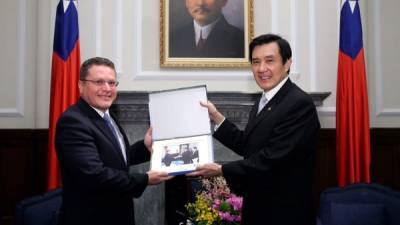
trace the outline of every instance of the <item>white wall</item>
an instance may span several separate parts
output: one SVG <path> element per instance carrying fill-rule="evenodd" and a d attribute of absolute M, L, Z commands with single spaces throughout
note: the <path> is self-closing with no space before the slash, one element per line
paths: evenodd
<path fill-rule="evenodd" d="M 96 55 L 108 57 L 116 63 L 120 83 L 119 90 L 149 91 L 201 84 L 206 84 L 209 91 L 228 91 L 255 92 L 260 91 L 253 80 L 249 69 L 167 69 L 159 67 L 159 0 L 78 0 L 82 61 Z M 2 0 L 0 11 L 0 23 L 2 32 L 0 34 L 0 72 L 2 80 L 0 84 L 0 128 L 48 128 L 48 116 L 50 73 L 55 11 L 58 0 Z M 293 80 L 306 91 L 328 91 L 332 93 L 319 109 L 320 117 L 323 127 L 335 127 L 335 101 L 336 89 L 339 19 L 340 0 L 332 1 L 302 0 L 254 0 L 254 26 L 255 35 L 270 32 L 279 33 L 291 42 L 294 53 L 294 64 L 291 70 Z M 360 0 L 364 30 L 364 45 L 366 52 L 367 73 L 371 123 L 371 127 L 400 127 L 400 104 L 398 87 L 400 78 L 396 73 L 396 65 L 400 50 L 400 30 L 394 21 L 399 21 L 398 10 L 400 2 L 395 0 L 378 1 L 374 0 Z"/>

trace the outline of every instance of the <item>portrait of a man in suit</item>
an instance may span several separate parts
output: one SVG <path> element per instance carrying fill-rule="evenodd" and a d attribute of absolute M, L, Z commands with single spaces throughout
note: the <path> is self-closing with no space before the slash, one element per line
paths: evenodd
<path fill-rule="evenodd" d="M 232 12 L 222 10 L 230 3 L 234 9 L 244 9 L 244 1 L 226 0 L 196 0 L 174 1 L 170 0 L 169 23 L 169 57 L 184 58 L 243 58 L 245 54 L 244 46 L 245 44 L 245 37 L 243 29 L 244 25 L 244 16 L 236 15 Z M 236 24 L 232 24 L 231 19 Z M 236 20 L 230 18 L 235 18 Z"/>

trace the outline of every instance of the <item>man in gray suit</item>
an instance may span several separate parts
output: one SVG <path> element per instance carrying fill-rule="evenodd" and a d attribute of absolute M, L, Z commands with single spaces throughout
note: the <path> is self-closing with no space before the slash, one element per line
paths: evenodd
<path fill-rule="evenodd" d="M 243 131 L 239 129 L 222 115 L 211 102 L 203 102 L 202 106 L 207 107 L 210 117 L 218 127 L 213 136 L 226 146 L 244 158 L 222 165 L 211 163 L 199 166 L 192 176 L 224 176 L 231 190 L 243 196 L 242 221 L 243 225 L 267 224 L 272 225 L 308 225 L 313 223 L 311 194 L 316 134 L 320 127 L 316 109 L 311 97 L 290 80 L 288 76 L 292 62 L 290 45 L 287 41 L 274 34 L 266 34 L 258 37 L 253 40 L 249 48 L 251 65 L 255 81 L 263 91 L 261 98 L 254 104 L 250 113 L 248 123 Z"/>

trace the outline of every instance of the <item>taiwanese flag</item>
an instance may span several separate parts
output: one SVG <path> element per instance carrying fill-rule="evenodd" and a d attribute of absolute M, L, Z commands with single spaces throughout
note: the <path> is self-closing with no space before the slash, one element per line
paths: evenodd
<path fill-rule="evenodd" d="M 79 96 L 78 85 L 80 61 L 80 47 L 79 40 L 78 17 L 77 9 L 75 5 L 74 1 L 66 1 L 60 0 L 58 5 L 56 14 L 54 38 L 52 61 L 51 80 L 50 110 L 49 115 L 49 130 L 48 157 L 47 162 L 48 166 L 47 183 L 47 189 L 50 190 L 59 187 L 61 183 L 58 162 L 56 155 L 54 142 L 55 138 L 55 131 L 56 123 L 59 117 L 71 104 L 75 103 Z"/>
<path fill-rule="evenodd" d="M 363 182 L 370 182 L 370 174 L 369 170 L 370 164 L 370 134 L 367 90 L 366 73 L 365 69 L 361 19 L 358 1 L 353 1 L 346 0 L 341 9 L 340 22 L 340 46 L 338 64 L 337 93 L 336 100 L 336 157 L 338 184 L 342 187 L 348 184 Z"/>

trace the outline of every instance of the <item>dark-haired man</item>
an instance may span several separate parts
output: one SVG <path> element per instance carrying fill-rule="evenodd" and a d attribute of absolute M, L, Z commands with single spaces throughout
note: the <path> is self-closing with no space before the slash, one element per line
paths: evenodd
<path fill-rule="evenodd" d="M 233 191 L 243 196 L 242 221 L 243 225 L 267 224 L 272 225 L 308 225 L 313 223 L 311 192 L 316 133 L 320 127 L 316 109 L 311 97 L 288 79 L 292 59 L 292 55 L 289 43 L 278 35 L 266 34 L 253 39 L 249 47 L 251 67 L 256 82 L 263 92 L 260 98 L 252 107 L 247 125 L 243 131 L 239 129 L 222 115 L 211 102 L 202 102 L 203 107 L 207 107 L 211 118 L 218 127 L 213 136 L 226 146 L 245 158 L 222 165 L 211 163 L 199 166 L 191 175 L 208 177 L 220 175 L 224 176 Z"/>
<path fill-rule="evenodd" d="M 171 32 L 169 40 L 169 57 L 191 57 L 244 58 L 244 32 L 240 29 L 228 23 L 223 14 L 222 13 L 222 8 L 226 5 L 228 0 L 186 0 L 185 3 L 187 9 L 193 20 L 189 23 Z"/>
<path fill-rule="evenodd" d="M 80 71 L 80 79 L 79 84 L 80 98 L 76 104 L 68 108 L 62 115 L 58 121 L 56 131 L 56 151 L 60 164 L 63 187 L 63 200 L 58 224 L 69 225 L 135 225 L 134 218 L 133 197 L 139 197 L 148 185 L 155 185 L 171 178 L 166 172 L 149 171 L 145 173 L 129 173 L 129 166 L 150 160 L 152 141 L 150 128 L 143 139 L 130 146 L 124 131 L 115 118 L 108 110 L 116 97 L 118 81 L 117 82 L 114 64 L 108 59 L 97 57 L 89 59 L 82 64 Z"/>

